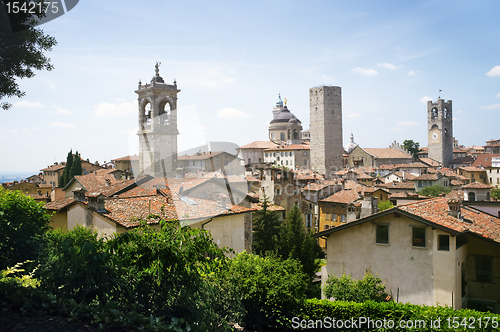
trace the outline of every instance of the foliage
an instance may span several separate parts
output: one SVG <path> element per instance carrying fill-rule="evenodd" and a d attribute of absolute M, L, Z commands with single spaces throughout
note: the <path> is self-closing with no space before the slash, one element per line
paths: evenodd
<path fill-rule="evenodd" d="M 385 200 L 387 201 L 383 201 L 379 202 L 378 207 L 379 211 L 383 211 L 391 208 L 394 207 L 394 206 L 390 200 Z"/>
<path fill-rule="evenodd" d="M 367 272 L 361 280 L 353 280 L 352 277 L 344 274 L 340 278 L 334 275 L 330 275 L 327 280 L 324 289 L 324 295 L 328 298 L 334 298 L 338 300 L 358 302 L 373 301 L 380 302 L 385 301 L 388 295 L 385 291 L 385 286 L 382 282 L 381 279 Z"/>
<path fill-rule="evenodd" d="M 52 218 L 46 213 L 42 203 L 35 202 L 32 198 L 26 196 L 19 191 L 11 191 L 0 187 L 0 269 L 4 269 L 17 263 L 36 258 L 41 248 L 41 236 L 50 228 L 49 224 Z"/>
<path fill-rule="evenodd" d="M 78 227 L 65 233 L 59 230 L 50 231 L 47 236 L 47 248 L 40 257 L 41 264 L 40 271 L 41 288 L 63 299 L 72 299 L 79 303 L 91 305 L 106 305 L 110 302 L 119 303 L 119 309 L 125 312 L 135 312 L 140 314 L 167 317 L 181 317 L 192 323 L 204 326 L 206 331 L 217 329 L 224 330 L 241 312 L 238 296 L 231 285 L 222 278 L 228 263 L 226 256 L 228 250 L 218 248 L 207 231 L 186 227 L 181 227 L 178 222 L 167 222 L 160 220 L 161 230 L 154 229 L 143 222 L 140 227 L 106 240 L 84 227 Z"/>
<path fill-rule="evenodd" d="M 328 317 L 344 321 L 353 321 L 358 323 L 358 329 L 351 329 L 355 331 L 417 331 L 429 332 L 438 330 L 447 332 L 458 331 L 469 331 L 473 326 L 475 331 L 498 331 L 492 321 L 500 322 L 500 315 L 485 313 L 467 309 L 455 310 L 449 307 L 416 305 L 391 302 L 376 302 L 370 301 L 362 303 L 310 299 L 305 301 L 300 310 L 290 315 L 296 317 L 285 327 L 303 330 L 312 330 L 315 322 L 324 321 Z M 360 326 L 359 322 L 362 317 L 374 321 L 393 321 L 395 328 L 379 328 L 369 327 L 367 323 Z M 399 327 L 401 321 L 423 323 L 426 327 L 416 328 Z M 332 328 L 319 327 L 314 331 L 331 331 Z M 431 321 L 435 324 L 439 320 L 440 326 L 431 326 Z M 483 322 L 479 329 L 479 321 Z M 485 327 L 487 320 L 489 324 Z"/>
<path fill-rule="evenodd" d="M 81 157 L 77 150 L 74 155 L 71 149 L 68 153 L 65 166 L 62 174 L 59 181 L 59 187 L 63 187 L 67 185 L 72 179 L 76 175 L 82 175 Z"/>
<path fill-rule="evenodd" d="M 316 260 L 321 252 L 321 248 L 316 239 L 312 238 L 310 233 L 306 233 L 299 210 L 296 204 L 290 211 L 285 222 L 282 224 L 281 231 L 281 235 L 279 241 L 279 253 L 281 257 L 295 259 L 299 260 L 303 267 L 304 272 L 311 278 L 317 271 L 320 266 Z"/>
<path fill-rule="evenodd" d="M 39 280 L 33 277 L 37 268 L 35 267 L 32 271 L 25 275 L 26 270 L 20 267 L 24 265 L 29 265 L 35 261 L 27 261 L 18 263 L 12 267 L 9 267 L 5 270 L 0 270 L 0 283 L 13 284 L 18 285 L 22 287 L 30 287 L 35 288 L 39 286 Z"/>
<path fill-rule="evenodd" d="M 493 198 L 500 199 L 500 188 L 496 188 L 491 190 L 491 197 Z"/>
<path fill-rule="evenodd" d="M 232 259 L 227 275 L 229 282 L 236 286 L 246 313 L 243 318 L 243 325 L 252 328 L 257 328 L 260 332 L 263 326 L 273 328 L 284 324 L 283 315 L 296 310 L 304 299 L 309 279 L 296 260 L 281 260 L 272 256 L 262 257 L 242 252 Z"/>
<path fill-rule="evenodd" d="M 417 154 L 420 150 L 420 144 L 417 142 L 412 141 L 414 140 L 405 140 L 403 143 L 403 147 L 407 150 L 412 154 L 413 158 L 417 158 Z"/>
<path fill-rule="evenodd" d="M 446 188 L 442 186 L 436 185 L 432 185 L 434 186 L 429 186 L 422 189 L 419 193 L 419 195 L 427 196 L 431 196 L 438 197 L 440 194 L 445 193 L 443 194 L 448 194 L 451 190 Z"/>
<path fill-rule="evenodd" d="M 49 51 L 56 45 L 55 39 L 49 35 L 45 35 L 41 29 L 35 28 L 36 24 L 36 17 L 40 18 L 44 17 L 43 10 L 39 11 L 39 6 L 33 7 L 38 14 L 31 14 L 27 11 L 20 11 L 16 14 L 7 12 L 5 5 L 6 1 L 0 4 L 0 99 L 7 97 L 16 97 L 20 98 L 25 96 L 25 92 L 21 90 L 19 86 L 16 82 L 16 78 L 29 78 L 35 75 L 34 70 L 49 70 L 54 69 L 49 59 L 43 53 Z M 9 102 L 0 102 L 0 107 L 6 110 L 12 106 Z M 29 4 L 30 0 L 18 1 L 19 7 Z"/>
<path fill-rule="evenodd" d="M 268 198 L 264 192 L 262 204 L 262 210 L 256 212 L 253 221 L 253 251 L 258 255 L 264 255 L 267 253 L 276 253 L 277 251 L 280 228 L 279 216 L 277 212 L 268 210 L 269 204 Z"/>

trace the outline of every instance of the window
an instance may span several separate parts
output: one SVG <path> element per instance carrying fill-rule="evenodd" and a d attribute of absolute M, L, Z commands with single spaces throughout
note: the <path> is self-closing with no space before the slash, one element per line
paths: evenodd
<path fill-rule="evenodd" d="M 422 187 L 422 181 L 418 181 L 418 187 Z"/>
<path fill-rule="evenodd" d="M 281 140 L 285 140 L 285 133 L 281 132 L 283 133 L 280 133 L 280 138 Z"/>
<path fill-rule="evenodd" d="M 285 152 L 285 157 L 288 157 L 288 152 Z"/>
<path fill-rule="evenodd" d="M 438 250 L 441 251 L 449 251 L 449 242 L 450 238 L 449 235 L 438 235 Z"/>
<path fill-rule="evenodd" d="M 341 215 L 341 222 L 344 223 L 346 222 L 345 216 L 346 217 L 345 215 Z"/>
<path fill-rule="evenodd" d="M 288 160 L 286 160 L 286 165 L 288 165 Z"/>
<path fill-rule="evenodd" d="M 251 158 L 248 158 L 248 164 L 251 164 Z"/>
<path fill-rule="evenodd" d="M 304 152 L 304 156 L 307 156 L 307 152 Z"/>
<path fill-rule="evenodd" d="M 493 276 L 492 261 L 493 261 L 491 257 L 481 256 L 476 256 L 475 259 L 475 267 L 476 281 L 481 282 L 492 282 Z"/>
<path fill-rule="evenodd" d="M 412 227 L 412 246 L 414 247 L 418 247 L 425 248 L 426 246 L 426 229 L 423 227 Z"/>
<path fill-rule="evenodd" d="M 306 227 L 312 227 L 312 214 L 306 214 Z"/>
<path fill-rule="evenodd" d="M 379 244 L 389 244 L 389 225 L 376 225 L 376 243 Z"/>
<path fill-rule="evenodd" d="M 332 221 L 336 221 L 335 222 L 337 221 L 337 215 L 336 214 L 332 214 Z"/>
<path fill-rule="evenodd" d="M 331 214 L 327 213 L 326 212 L 325 217 L 326 221 L 331 221 Z"/>
<path fill-rule="evenodd" d="M 268 157 L 268 153 L 265 153 L 265 157 Z"/>
<path fill-rule="evenodd" d="M 281 196 L 281 189 L 280 188 L 276 188 L 275 191 L 275 195 L 279 196 L 280 194 Z"/>
<path fill-rule="evenodd" d="M 278 161 L 280 161 L 280 157 L 278 155 L 277 160 Z"/>
<path fill-rule="evenodd" d="M 468 195 L 468 200 L 470 201 L 474 201 L 476 200 L 475 193 L 473 192 L 469 192 Z"/>
<path fill-rule="evenodd" d="M 291 151 L 290 154 L 291 158 L 293 155 L 293 151 Z"/>
<path fill-rule="evenodd" d="M 307 165 L 307 160 L 304 160 L 304 165 Z"/>

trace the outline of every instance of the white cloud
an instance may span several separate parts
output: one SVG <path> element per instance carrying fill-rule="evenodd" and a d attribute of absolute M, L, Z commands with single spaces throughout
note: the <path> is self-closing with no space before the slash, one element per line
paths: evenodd
<path fill-rule="evenodd" d="M 370 76 L 377 75 L 378 73 L 376 70 L 372 69 L 367 69 L 359 67 L 355 68 L 352 69 L 352 70 L 357 73 L 364 75 Z"/>
<path fill-rule="evenodd" d="M 432 99 L 433 98 L 426 96 L 424 96 L 420 98 L 420 102 L 425 103 L 427 103 L 427 101 L 431 101 Z"/>
<path fill-rule="evenodd" d="M 500 109 L 500 104 L 493 104 L 495 105 L 491 105 L 480 107 L 482 109 Z"/>
<path fill-rule="evenodd" d="M 249 115 L 243 111 L 232 108 L 224 108 L 220 110 L 219 110 L 217 114 L 218 117 L 225 118 L 245 118 L 249 117 Z"/>
<path fill-rule="evenodd" d="M 500 66 L 496 66 L 494 67 L 487 73 L 486 74 L 486 75 L 491 76 L 500 76 Z"/>
<path fill-rule="evenodd" d="M 107 118 L 116 117 L 133 114 L 137 109 L 136 104 L 131 102 L 122 102 L 118 104 L 108 103 L 101 103 L 97 105 L 94 109 L 93 113 L 94 117 L 101 118 Z"/>
<path fill-rule="evenodd" d="M 334 78 L 330 76 L 329 76 L 326 74 L 322 74 L 322 80 L 327 81 L 334 81 Z"/>
<path fill-rule="evenodd" d="M 412 70 L 410 70 L 407 75 L 409 76 L 413 76 L 417 74 Z"/>
<path fill-rule="evenodd" d="M 378 66 L 383 67 L 387 69 L 394 70 L 399 68 L 402 66 L 397 66 L 393 64 L 389 63 L 379 63 Z"/>
<path fill-rule="evenodd" d="M 361 115 L 357 113 L 348 111 L 346 113 L 347 117 L 352 118 L 362 117 L 361 116 Z"/>
<path fill-rule="evenodd" d="M 16 107 L 20 107 L 37 108 L 44 108 L 43 104 L 42 104 L 39 102 L 31 102 L 23 100 L 24 101 L 19 101 L 14 103 L 13 106 Z"/>
<path fill-rule="evenodd" d="M 414 126 L 418 125 L 418 122 L 412 121 L 399 121 L 398 124 L 400 126 Z"/>
<path fill-rule="evenodd" d="M 56 106 L 56 113 L 62 115 L 69 115 L 73 113 L 61 107 L 56 105 L 55 108 Z"/>
<path fill-rule="evenodd" d="M 66 129 L 75 128 L 78 127 L 75 124 L 62 122 L 54 122 L 48 125 L 51 127 Z"/>
<path fill-rule="evenodd" d="M 499 92 L 496 96 L 496 97 L 500 98 L 500 94 Z"/>
<path fill-rule="evenodd" d="M 50 81 L 47 81 L 47 85 L 52 89 L 55 89 L 56 85 L 55 87 L 55 84 Z"/>

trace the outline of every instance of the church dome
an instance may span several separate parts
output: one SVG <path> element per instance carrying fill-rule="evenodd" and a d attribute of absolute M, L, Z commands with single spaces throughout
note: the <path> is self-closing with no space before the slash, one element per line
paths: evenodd
<path fill-rule="evenodd" d="M 347 153 L 349 153 L 353 150 L 358 146 L 358 144 L 354 142 L 354 137 L 352 132 L 351 134 L 350 143 L 346 145 L 345 149 Z"/>
<path fill-rule="evenodd" d="M 300 123 L 302 123 L 288 110 L 287 106 L 284 106 L 283 110 L 277 114 L 275 118 L 270 122 L 271 124 L 274 123 L 287 122 L 293 118 Z"/>

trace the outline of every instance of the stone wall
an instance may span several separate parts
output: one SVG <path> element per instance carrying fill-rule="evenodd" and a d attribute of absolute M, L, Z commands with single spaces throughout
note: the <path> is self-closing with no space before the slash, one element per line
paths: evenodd
<path fill-rule="evenodd" d="M 325 175 L 326 180 L 334 177 L 334 173 L 343 168 L 343 152 L 342 129 L 341 87 L 329 86 L 318 86 L 310 89 L 309 93 L 310 101 L 310 121 L 311 169 Z"/>

